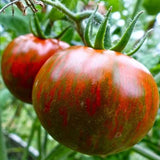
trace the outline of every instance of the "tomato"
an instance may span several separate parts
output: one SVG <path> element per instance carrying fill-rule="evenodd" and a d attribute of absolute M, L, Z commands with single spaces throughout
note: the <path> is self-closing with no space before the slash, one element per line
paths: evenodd
<path fill-rule="evenodd" d="M 36 37 L 32 34 L 26 34 L 28 35 L 23 35 L 18 37 L 11 42 L 9 44 L 6 48 L 2 57 L 1 67 L 2 71 L 2 76 L 5 83 L 8 88 L 12 94 L 21 100 L 28 103 L 32 103 L 32 90 L 33 82 L 37 73 L 46 60 L 52 55 L 56 52 L 70 46 L 66 43 L 55 39 L 41 39 L 37 37 Z"/>
<path fill-rule="evenodd" d="M 52 56 L 42 67 L 36 77 L 33 87 L 32 97 L 34 108 L 43 126 L 54 139 L 63 144 L 77 151 L 91 155 L 107 155 L 122 151 L 130 147 L 140 141 L 152 127 L 157 113 L 159 101 L 159 95 L 156 83 L 148 70 L 140 63 L 132 58 L 118 52 L 107 50 L 96 50 L 88 47 L 80 46 L 72 46 Z"/>
<path fill-rule="evenodd" d="M 153 15 L 155 15 L 159 13 L 160 11 L 160 6 L 159 2 L 160 2 L 159 0 L 152 0 L 152 2 L 149 0 L 144 0 L 143 2 L 143 6 L 145 10 L 146 10 L 148 14 Z"/>

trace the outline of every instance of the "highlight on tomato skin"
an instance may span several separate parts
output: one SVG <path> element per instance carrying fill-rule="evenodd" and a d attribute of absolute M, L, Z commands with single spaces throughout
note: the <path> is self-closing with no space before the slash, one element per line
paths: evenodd
<path fill-rule="evenodd" d="M 46 60 L 52 55 L 56 53 L 56 52 L 65 48 L 69 47 L 69 44 L 63 42 L 56 39 L 41 39 L 37 37 L 36 37 L 32 34 L 26 34 L 28 35 L 23 35 L 16 38 L 11 42 L 9 44 L 6 48 L 3 54 L 2 59 L 1 65 L 2 73 L 3 80 L 7 87 L 13 95 L 23 101 L 28 103 L 32 103 L 32 88 L 35 77 L 37 73 Z"/>
<path fill-rule="evenodd" d="M 66 146 L 74 150 L 91 155 L 110 155 L 127 149 L 140 141 L 153 126 L 158 109 L 159 99 L 159 95 L 156 83 L 147 68 L 137 61 L 132 58 L 117 52 L 106 50 L 96 50 L 88 47 L 80 46 L 72 46 L 52 56 L 43 66 L 38 73 L 34 82 L 32 95 L 33 105 L 39 119 L 43 126 L 54 139 Z"/>

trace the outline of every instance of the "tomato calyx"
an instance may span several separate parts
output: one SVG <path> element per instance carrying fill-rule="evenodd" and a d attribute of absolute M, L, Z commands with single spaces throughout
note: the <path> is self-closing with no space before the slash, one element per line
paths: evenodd
<path fill-rule="evenodd" d="M 109 9 L 105 16 L 104 16 L 98 12 L 97 13 L 97 9 L 90 11 L 84 11 L 76 13 L 74 13 L 67 8 L 60 2 L 58 1 L 42 0 L 42 2 L 43 2 L 54 7 L 66 15 L 66 18 L 73 22 L 74 26 L 81 38 L 84 44 L 84 45 L 97 49 L 108 49 L 113 50 L 119 52 L 123 52 L 124 54 L 124 50 L 133 32 L 136 23 L 143 12 L 142 11 L 140 12 L 134 17 L 124 33 L 120 39 L 116 44 L 112 45 L 110 29 L 108 22 L 111 13 L 112 7 Z M 132 50 L 125 54 L 129 55 L 133 55 L 142 45 L 147 37 L 148 33 L 148 31 L 144 36 L 139 42 L 137 46 Z M 92 30 L 93 31 L 94 30 L 93 25 L 94 21 L 99 24 L 99 29 L 95 31 L 93 36 Z"/>
<path fill-rule="evenodd" d="M 106 14 L 104 20 L 102 22 L 96 35 L 95 41 L 93 47 L 93 48 L 98 49 L 105 49 L 104 44 L 106 32 L 107 26 L 106 28 L 108 20 L 108 19 L 110 15 L 112 8 L 111 6 L 110 8 Z M 95 17 L 91 15 L 91 18 L 88 22 L 88 24 L 86 28 L 86 33 L 84 33 L 88 35 L 86 36 L 90 36 L 87 38 L 90 39 L 89 37 L 90 37 L 91 32 L 87 31 L 88 30 L 90 29 L 88 28 L 92 26 L 91 22 L 92 18 L 93 18 Z M 107 37 L 108 41 L 106 42 L 110 43 L 109 39 Z M 88 32 L 90 33 L 87 33 Z"/>
<path fill-rule="evenodd" d="M 30 21 L 30 29 L 33 35 L 42 39 L 49 39 L 47 38 L 54 39 L 60 39 L 68 30 L 68 28 L 69 30 L 71 26 L 68 26 L 57 35 L 54 33 L 50 33 L 53 31 L 51 31 L 54 24 L 54 22 L 49 21 L 49 28 L 48 25 L 45 27 L 43 27 L 42 26 L 39 20 L 37 14 L 36 16 L 36 12 L 33 16 L 33 17 Z M 43 28 L 45 29 L 43 30 L 42 28 Z"/>
<path fill-rule="evenodd" d="M 113 46 L 112 45 L 110 29 L 110 25 L 107 23 L 111 13 L 112 7 L 110 7 L 110 8 L 105 16 L 104 20 L 102 21 L 95 38 L 94 44 L 92 44 L 91 37 L 92 24 L 93 22 L 96 10 L 93 13 L 89 18 L 88 21 L 85 31 L 85 38 L 87 46 L 97 49 L 107 49 L 119 52 L 122 52 L 126 46 L 130 38 L 136 23 L 138 19 L 141 15 L 143 12 L 144 11 L 139 12 L 133 19 L 129 25 L 119 41 Z M 127 53 L 125 53 L 129 56 L 133 55 L 134 53 L 138 51 L 143 44 L 148 35 L 150 31 L 148 31 L 144 36 L 141 41 L 139 41 L 138 45 L 132 50 Z"/>

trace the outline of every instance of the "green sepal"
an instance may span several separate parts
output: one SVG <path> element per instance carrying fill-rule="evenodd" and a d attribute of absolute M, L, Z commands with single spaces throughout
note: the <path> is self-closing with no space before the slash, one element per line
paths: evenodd
<path fill-rule="evenodd" d="M 38 37 L 38 33 L 35 31 L 35 27 L 33 27 L 33 23 L 32 16 L 29 22 L 29 27 L 31 32 L 34 36 Z"/>
<path fill-rule="evenodd" d="M 104 47 L 105 49 L 109 49 L 111 46 L 112 45 L 111 40 L 110 26 L 111 25 L 107 25 L 105 36 L 104 41 Z"/>
<path fill-rule="evenodd" d="M 40 23 L 36 14 L 33 15 L 35 16 L 31 17 L 29 24 L 30 29 L 31 33 L 37 37 L 41 38 L 42 39 L 46 39 L 46 37 L 43 32 L 41 28 Z"/>
<path fill-rule="evenodd" d="M 121 52 L 126 46 L 130 38 L 133 31 L 135 25 L 139 17 L 143 12 L 142 11 L 138 13 L 132 21 L 123 35 L 118 43 L 114 46 L 109 49 L 111 50 L 115 50 L 113 51 Z"/>
<path fill-rule="evenodd" d="M 46 38 L 44 34 L 40 25 L 40 23 L 36 14 L 34 14 L 34 18 L 33 16 L 34 20 L 34 22 L 36 30 L 37 33 L 39 38 L 45 39 Z"/>
<path fill-rule="evenodd" d="M 54 20 L 53 22 L 51 19 L 49 19 L 45 28 L 44 33 L 46 35 L 50 35 L 52 31 L 52 28 L 54 24 Z"/>
<path fill-rule="evenodd" d="M 58 39 L 62 39 L 60 38 L 63 37 L 66 32 L 71 28 L 71 26 L 67 26 L 60 34 L 54 37 L 54 38 Z"/>
<path fill-rule="evenodd" d="M 152 30 L 153 29 L 149 30 L 139 42 L 133 50 L 127 53 L 127 56 L 130 56 L 137 52 L 141 47 L 146 39 L 148 35 Z"/>
<path fill-rule="evenodd" d="M 108 20 L 108 19 L 112 9 L 112 7 L 110 7 L 106 15 L 105 16 L 105 17 L 100 26 L 96 35 L 94 46 L 95 49 L 104 49 L 104 42 L 106 30 L 107 26 L 106 28 Z"/>
<path fill-rule="evenodd" d="M 85 43 L 88 47 L 92 47 L 93 49 L 93 46 L 91 40 L 91 30 L 93 29 L 89 29 L 92 27 L 92 23 L 95 15 L 98 9 L 98 5 L 95 10 L 91 15 L 88 20 L 85 30 L 84 35 Z"/>

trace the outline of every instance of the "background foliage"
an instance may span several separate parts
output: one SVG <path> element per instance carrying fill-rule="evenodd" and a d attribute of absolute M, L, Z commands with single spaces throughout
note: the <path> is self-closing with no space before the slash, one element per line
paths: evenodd
<path fill-rule="evenodd" d="M 126 151 L 106 157 L 90 156 L 75 152 L 59 144 L 50 137 L 44 130 L 36 119 L 36 116 L 34 111 L 32 105 L 26 104 L 13 97 L 4 85 L 2 78 L 0 73 L 0 103 L 1 113 L 2 129 L 5 136 L 6 148 L 9 160 L 26 160 L 24 159 L 33 160 L 37 159 L 50 160 L 125 160 L 142 160 L 153 159 L 145 156 L 142 153 L 138 154 L 134 147 Z M 141 10 L 145 11 L 138 22 L 136 26 L 134 34 L 132 36 L 128 46 L 125 50 L 126 51 L 132 48 L 136 45 L 135 41 L 141 39 L 145 32 L 150 29 L 154 28 L 141 48 L 133 57 L 145 65 L 150 70 L 154 77 L 160 90 L 160 13 L 150 15 L 143 6 L 143 0 L 138 1 L 122 0 L 105 0 L 100 2 L 108 9 L 111 5 L 113 7 L 112 18 L 110 21 L 113 40 L 116 41 L 122 34 L 125 28 L 137 11 Z M 11 40 L 20 35 L 25 34 L 30 32 L 29 22 L 33 15 L 32 11 L 28 8 L 27 15 L 23 16 L 22 12 L 14 5 L 14 15 L 13 17 L 11 7 L 7 8 L 4 13 L 0 13 L 0 60 L 4 49 Z M 70 24 L 64 20 L 65 16 L 55 9 L 48 6 L 45 11 L 39 6 L 37 6 L 38 12 L 38 16 L 42 26 L 47 26 L 50 22 L 54 23 L 54 26 L 48 34 L 53 35 L 57 35 Z M 142 147 L 160 156 L 160 109 L 154 126 L 146 136 L 139 144 Z M 69 1 L 65 0 L 61 0 L 68 8 L 76 12 L 77 11 L 90 8 L 95 8 L 95 6 L 87 0 L 73 0 Z M 72 27 L 61 38 L 62 40 L 72 44 L 70 45 L 82 44 L 81 40 Z M 0 5 L 0 9 L 9 2 L 2 0 Z M 94 0 L 95 4 L 99 1 Z"/>

